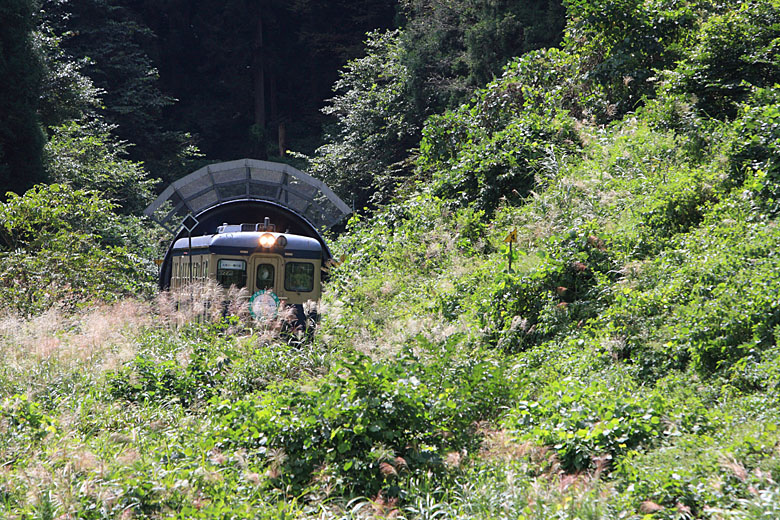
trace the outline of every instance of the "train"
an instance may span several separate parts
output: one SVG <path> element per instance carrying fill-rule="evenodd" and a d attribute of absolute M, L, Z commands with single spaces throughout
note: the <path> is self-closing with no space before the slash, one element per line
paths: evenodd
<path fill-rule="evenodd" d="M 321 181 L 287 164 L 246 158 L 207 165 L 173 182 L 144 210 L 144 214 L 174 235 L 164 257 L 159 262 L 159 289 L 164 290 L 181 288 L 191 281 L 213 280 L 226 288 L 233 286 L 246 289 L 250 296 L 250 313 L 274 314 L 282 306 L 295 309 L 297 321 L 309 323 L 310 314 L 302 312 L 306 303 L 319 301 L 323 283 L 333 259 L 322 232 L 340 224 L 353 211 Z"/>
<path fill-rule="evenodd" d="M 225 224 L 217 226 L 216 233 L 212 234 L 180 238 L 172 244 L 171 254 L 170 288 L 180 288 L 192 282 L 213 280 L 224 287 L 246 288 L 250 295 L 250 311 L 253 316 L 273 316 L 281 306 L 293 307 L 295 323 L 304 323 L 307 318 L 303 305 L 310 301 L 319 301 L 322 289 L 324 252 L 322 244 L 316 238 L 285 232 L 278 232 L 268 217 L 263 223 L 241 224 Z"/>

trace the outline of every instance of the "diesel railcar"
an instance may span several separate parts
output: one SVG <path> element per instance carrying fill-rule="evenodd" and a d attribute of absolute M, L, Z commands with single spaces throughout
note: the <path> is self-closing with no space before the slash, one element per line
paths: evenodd
<path fill-rule="evenodd" d="M 303 304 L 310 300 L 317 301 L 321 294 L 323 247 L 319 241 L 313 238 L 289 233 L 277 232 L 274 226 L 267 220 L 261 224 L 225 224 L 218 226 L 215 234 L 182 238 L 173 243 L 170 287 L 180 288 L 191 281 L 214 280 L 224 287 L 247 288 L 253 300 L 261 298 L 265 309 L 282 304 L 294 306 L 299 321 L 303 316 Z"/>

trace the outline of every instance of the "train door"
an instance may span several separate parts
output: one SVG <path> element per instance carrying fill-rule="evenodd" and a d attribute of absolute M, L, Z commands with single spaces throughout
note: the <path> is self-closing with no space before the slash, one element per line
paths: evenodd
<path fill-rule="evenodd" d="M 278 294 L 282 287 L 281 280 L 282 274 L 280 258 L 276 257 L 257 256 L 251 260 L 252 285 L 250 293 L 261 291 L 271 292 Z"/>

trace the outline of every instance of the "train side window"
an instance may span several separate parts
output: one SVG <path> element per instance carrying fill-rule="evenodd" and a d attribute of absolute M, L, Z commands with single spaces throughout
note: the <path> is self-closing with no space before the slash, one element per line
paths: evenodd
<path fill-rule="evenodd" d="M 256 283 L 257 289 L 264 290 L 268 289 L 273 288 L 274 284 L 274 278 L 275 270 L 273 264 L 260 264 L 257 266 L 256 279 Z"/>
<path fill-rule="evenodd" d="M 285 290 L 299 292 L 310 292 L 313 290 L 314 278 L 314 265 L 309 263 L 295 262 L 288 262 L 285 266 Z"/>
<path fill-rule="evenodd" d="M 229 287 L 232 285 L 239 287 L 244 287 L 246 284 L 247 275 L 246 268 L 246 262 L 243 260 L 238 260 L 222 259 L 218 261 L 216 280 L 219 283 L 225 287 Z"/>

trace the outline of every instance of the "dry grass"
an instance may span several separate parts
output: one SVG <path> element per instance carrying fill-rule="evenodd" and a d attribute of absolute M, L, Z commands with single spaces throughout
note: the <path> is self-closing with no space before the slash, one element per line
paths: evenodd
<path fill-rule="evenodd" d="M 136 349 L 135 333 L 139 330 L 149 326 L 154 322 L 149 304 L 143 301 L 127 299 L 110 305 L 102 305 L 90 308 L 79 315 L 66 314 L 56 308 L 30 319 L 7 316 L 0 323 L 0 355 L 4 360 L 5 369 L 23 380 L 26 374 L 37 373 L 41 365 L 55 366 L 61 371 L 86 371 L 90 373 L 101 372 L 115 367 L 134 356 Z"/>
<path fill-rule="evenodd" d="M 99 377 L 107 371 L 118 369 L 137 354 L 142 331 L 153 329 L 163 329 L 174 335 L 185 325 L 195 322 L 215 322 L 221 320 L 226 314 L 240 318 L 234 323 L 235 332 L 249 328 L 263 338 L 270 341 L 277 337 L 280 329 L 295 316 L 291 308 L 283 308 L 273 317 L 254 321 L 249 314 L 247 289 L 223 289 L 216 283 L 211 281 L 161 293 L 151 302 L 135 299 L 125 299 L 112 304 L 103 304 L 83 309 L 77 313 L 67 313 L 57 307 L 30 319 L 10 315 L 0 318 L 0 357 L 4 360 L 0 372 L 0 393 L 4 384 L 6 392 L 34 392 L 32 387 L 41 386 L 43 372 L 51 380 L 71 376 Z"/>
<path fill-rule="evenodd" d="M 155 319 L 161 324 L 175 331 L 185 325 L 195 322 L 215 323 L 227 316 L 238 318 L 235 326 L 228 332 L 239 333 L 245 326 L 265 337 L 277 337 L 279 332 L 288 324 L 295 320 L 295 309 L 291 306 L 280 305 L 277 309 L 268 310 L 260 304 L 255 306 L 255 316 L 250 315 L 249 293 L 246 288 L 236 288 L 235 286 L 225 289 L 213 280 L 198 282 L 158 294 L 154 302 Z M 317 304 L 313 302 L 306 302 L 305 311 L 310 312 L 316 310 Z"/>

